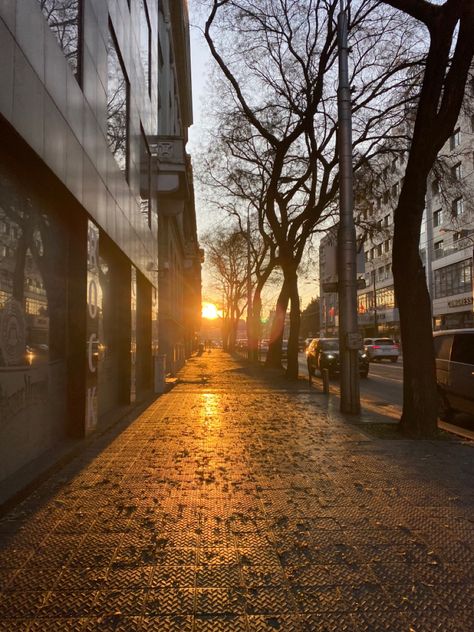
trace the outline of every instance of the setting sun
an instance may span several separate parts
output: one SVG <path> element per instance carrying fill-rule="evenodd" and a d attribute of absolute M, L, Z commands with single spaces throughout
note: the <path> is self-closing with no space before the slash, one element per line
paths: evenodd
<path fill-rule="evenodd" d="M 203 318 L 211 320 L 219 318 L 221 315 L 221 311 L 212 303 L 211 303 L 206 302 L 202 304 L 202 316 Z"/>

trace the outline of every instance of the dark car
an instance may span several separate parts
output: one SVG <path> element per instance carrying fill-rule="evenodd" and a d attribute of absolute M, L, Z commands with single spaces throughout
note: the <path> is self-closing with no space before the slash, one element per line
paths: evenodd
<path fill-rule="evenodd" d="M 309 375 L 314 375 L 316 370 L 321 371 L 328 368 L 330 375 L 338 374 L 340 370 L 339 345 L 339 338 L 319 338 L 311 341 L 306 350 L 307 363 Z M 359 373 L 362 378 L 367 378 L 369 370 L 369 361 L 367 355 L 361 351 L 359 353 Z"/>
<path fill-rule="evenodd" d="M 434 333 L 434 343 L 436 363 L 436 373 L 439 398 L 439 417 L 448 422 L 453 416 L 455 412 L 465 413 L 474 415 L 474 329 L 462 329 L 442 331 Z"/>

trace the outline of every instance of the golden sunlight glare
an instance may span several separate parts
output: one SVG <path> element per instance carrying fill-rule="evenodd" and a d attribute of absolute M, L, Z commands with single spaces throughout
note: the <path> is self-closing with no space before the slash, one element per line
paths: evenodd
<path fill-rule="evenodd" d="M 222 315 L 220 311 L 213 303 L 205 302 L 202 305 L 202 317 L 206 319 L 213 320 L 218 318 Z"/>

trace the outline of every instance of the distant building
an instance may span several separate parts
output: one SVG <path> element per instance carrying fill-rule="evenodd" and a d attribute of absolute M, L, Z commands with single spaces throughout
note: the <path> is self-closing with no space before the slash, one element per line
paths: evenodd
<path fill-rule="evenodd" d="M 441 152 L 443 160 L 429 177 L 425 211 L 420 241 L 420 253 L 424 262 L 427 281 L 432 303 L 433 329 L 474 327 L 473 294 L 474 210 L 473 198 L 474 186 L 474 117 L 461 116 L 457 127 Z M 358 321 L 363 336 L 381 335 L 398 337 L 400 332 L 399 314 L 395 298 L 392 272 L 393 216 L 400 192 L 406 162 L 406 154 L 401 152 L 387 157 L 369 197 L 356 203 L 356 212 L 362 225 L 372 225 L 371 231 L 358 230 L 359 238 L 364 237 L 365 288 L 358 290 Z M 320 283 L 334 279 L 335 239 L 329 234 L 320 243 Z M 337 329 L 337 295 L 323 292 L 321 287 L 321 326 L 333 334 Z"/>
<path fill-rule="evenodd" d="M 173 0 L 171 10 L 166 2 L 155 0 L 12 0 L 0 4 L 0 37 L 2 56 L 0 67 L 0 335 L 0 482 L 13 480 L 23 468 L 68 437 L 83 437 L 153 395 L 154 358 L 161 350 L 158 345 L 158 296 L 160 279 L 171 271 L 176 301 L 171 306 L 183 328 L 179 338 L 188 354 L 200 312 L 200 252 L 197 241 L 189 157 L 184 155 L 185 130 L 190 123 L 190 77 L 188 50 L 184 46 L 188 29 L 185 0 Z M 161 251 L 168 209 L 165 197 L 181 197 L 183 212 L 175 217 L 180 232 L 178 253 L 169 257 Z M 182 138 L 178 168 L 171 167 L 163 149 L 160 126 L 167 116 L 166 136 Z M 177 34 L 170 39 L 159 40 L 164 28 Z M 165 67 L 176 70 L 165 88 Z M 179 171 L 177 192 L 168 186 Z"/>

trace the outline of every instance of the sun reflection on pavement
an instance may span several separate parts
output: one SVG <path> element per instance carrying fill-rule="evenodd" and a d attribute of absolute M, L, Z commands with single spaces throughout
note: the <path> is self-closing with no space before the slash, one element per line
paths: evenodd
<path fill-rule="evenodd" d="M 207 429 L 220 428 L 221 426 L 221 421 L 220 414 L 222 404 L 220 395 L 213 393 L 204 393 L 201 395 L 202 399 L 200 414 L 200 421 Z"/>

